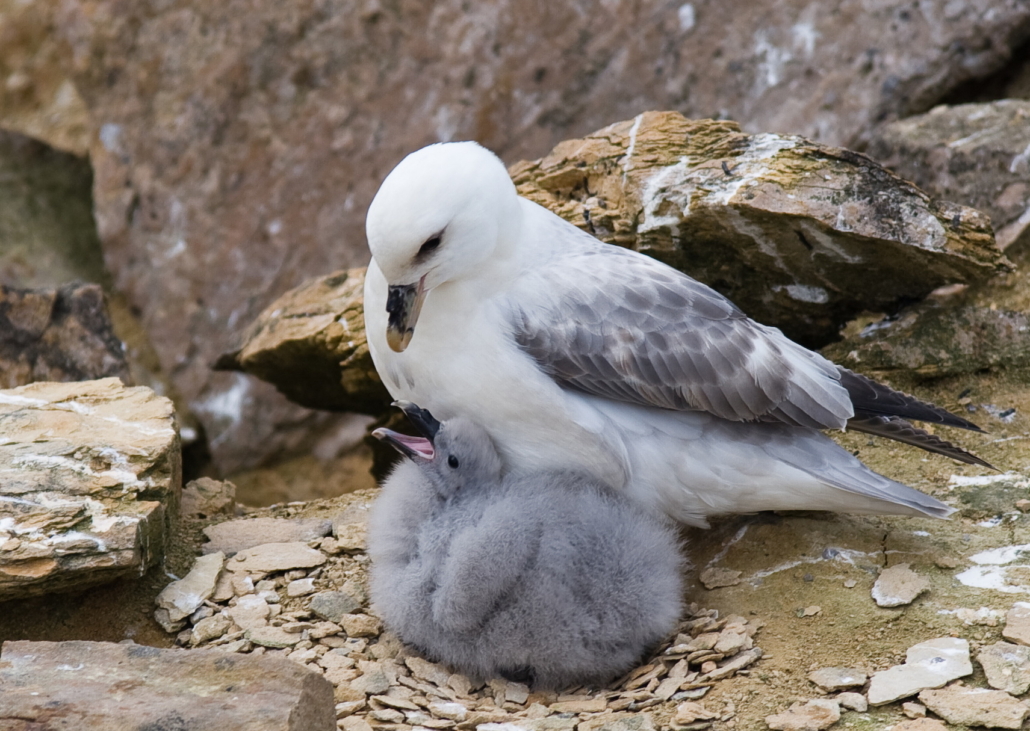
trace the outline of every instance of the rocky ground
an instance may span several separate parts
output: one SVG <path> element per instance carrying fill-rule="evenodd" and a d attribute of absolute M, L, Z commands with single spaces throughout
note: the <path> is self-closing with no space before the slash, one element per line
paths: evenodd
<path fill-rule="evenodd" d="M 131 3 L 109 0 L 34 3 L 0 0 L 0 389 L 0 717 L 0 728 L 39 731 L 68 713 L 81 728 L 120 729 L 130 705 L 133 727 L 245 729 L 574 729 L 862 729 L 1021 728 L 1030 709 L 1030 340 L 1030 54 L 1030 9 L 1020 0 L 884 0 L 552 4 L 323 2 Z M 428 142 L 471 136 L 502 153 L 521 192 L 600 238 L 658 257 L 717 287 L 752 314 L 855 369 L 964 415 L 983 426 L 985 434 L 938 430 L 999 467 L 994 473 L 853 433 L 833 435 L 875 469 L 936 496 L 958 510 L 950 521 L 792 513 L 729 517 L 683 534 L 691 561 L 683 624 L 637 668 L 608 687 L 538 693 L 514 683 L 477 684 L 410 653 L 382 628 L 367 600 L 363 518 L 392 456 L 362 438 L 369 426 L 391 418 L 361 330 L 362 214 L 379 181 L 401 154 Z"/>

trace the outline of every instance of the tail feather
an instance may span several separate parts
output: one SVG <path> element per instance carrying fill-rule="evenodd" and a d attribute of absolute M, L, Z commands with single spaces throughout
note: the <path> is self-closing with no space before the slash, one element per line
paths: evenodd
<path fill-rule="evenodd" d="M 887 438 L 921 448 L 927 451 L 945 456 L 967 464 L 983 466 L 993 470 L 998 469 L 974 454 L 918 427 L 899 417 L 877 416 L 866 416 L 861 418 L 854 418 L 848 421 L 849 428 L 865 433 Z"/>

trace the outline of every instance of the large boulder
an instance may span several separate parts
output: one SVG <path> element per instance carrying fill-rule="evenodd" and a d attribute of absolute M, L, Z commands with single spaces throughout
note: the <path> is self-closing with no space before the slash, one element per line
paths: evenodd
<path fill-rule="evenodd" d="M 129 576 L 139 576 L 162 558 L 172 519 L 177 515 L 181 485 L 180 446 L 171 402 L 144 387 L 125 388 L 116 377 L 93 381 L 65 383 L 42 382 L 0 392 L 0 550 L 0 600 L 79 588 Z"/>
<path fill-rule="evenodd" d="M 863 155 L 792 136 L 742 133 L 736 123 L 685 119 L 680 114 L 651 112 L 561 144 L 540 160 L 517 164 L 510 170 L 520 192 L 596 236 L 659 258 L 721 291 L 751 316 L 807 344 L 823 344 L 836 336 L 841 326 L 863 310 L 890 311 L 905 301 L 920 299 L 944 284 L 983 280 L 1007 266 L 993 239 L 989 220 L 976 210 L 934 199 Z"/>
<path fill-rule="evenodd" d="M 904 119 L 879 128 L 870 142 L 869 153 L 903 177 L 914 182 L 934 195 L 979 209 L 990 216 L 1001 248 L 1005 249 L 1019 241 L 1030 244 L 1030 100 L 1005 99 L 989 103 L 937 107 L 928 113 Z"/>
<path fill-rule="evenodd" d="M 962 82 L 999 69 L 1030 32 L 1030 7 L 1020 0 L 928 0 L 915 7 L 905 0 L 886 0 L 871 8 L 866 0 L 643 4 L 571 2 L 545 5 L 445 2 L 396 4 L 347 0 L 284 4 L 270 0 L 166 3 L 119 0 L 71 0 L 63 4 L 59 32 L 70 45 L 74 80 L 98 128 L 91 148 L 98 222 L 109 266 L 143 321 L 174 384 L 205 423 L 217 465 L 226 470 L 265 455 L 301 417 L 266 390 L 207 369 L 240 329 L 281 293 L 313 276 L 366 263 L 362 215 L 382 177 L 405 153 L 437 140 L 476 138 L 513 161 L 645 109 L 672 108 L 696 117 L 716 116 L 737 118 L 750 130 L 798 133 L 833 144 L 856 144 L 880 121 L 927 108 Z"/>

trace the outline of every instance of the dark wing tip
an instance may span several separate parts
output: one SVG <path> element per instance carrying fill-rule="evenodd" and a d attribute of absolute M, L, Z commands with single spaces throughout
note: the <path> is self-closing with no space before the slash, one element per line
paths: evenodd
<path fill-rule="evenodd" d="M 982 466 L 992 470 L 1000 470 L 976 455 L 939 437 L 911 424 L 902 418 L 874 415 L 857 417 L 848 421 L 848 426 L 854 430 L 890 439 L 921 448 L 927 451 L 945 456 L 967 464 Z"/>
<path fill-rule="evenodd" d="M 945 409 L 921 400 L 906 393 L 894 389 L 841 366 L 837 366 L 841 376 L 841 385 L 849 392 L 857 419 L 877 416 L 927 422 L 964 429 L 980 433 L 986 433 L 979 426 Z"/>

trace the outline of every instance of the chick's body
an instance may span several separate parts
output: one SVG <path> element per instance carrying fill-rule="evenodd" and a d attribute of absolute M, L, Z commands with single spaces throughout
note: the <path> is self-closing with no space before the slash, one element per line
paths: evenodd
<path fill-rule="evenodd" d="M 371 587 L 373 606 L 391 630 L 430 658 L 479 679 L 499 676 L 547 688 L 603 682 L 627 670 L 645 651 L 672 631 L 682 611 L 682 559 L 675 530 L 665 521 L 650 514 L 584 476 L 559 472 L 499 477 L 499 459 L 483 471 L 484 462 L 460 453 L 468 445 L 447 440 L 450 422 L 444 423 L 432 463 L 404 460 L 386 482 L 370 517 L 369 552 L 372 558 Z M 465 470 L 445 466 L 447 458 L 457 452 Z"/>

